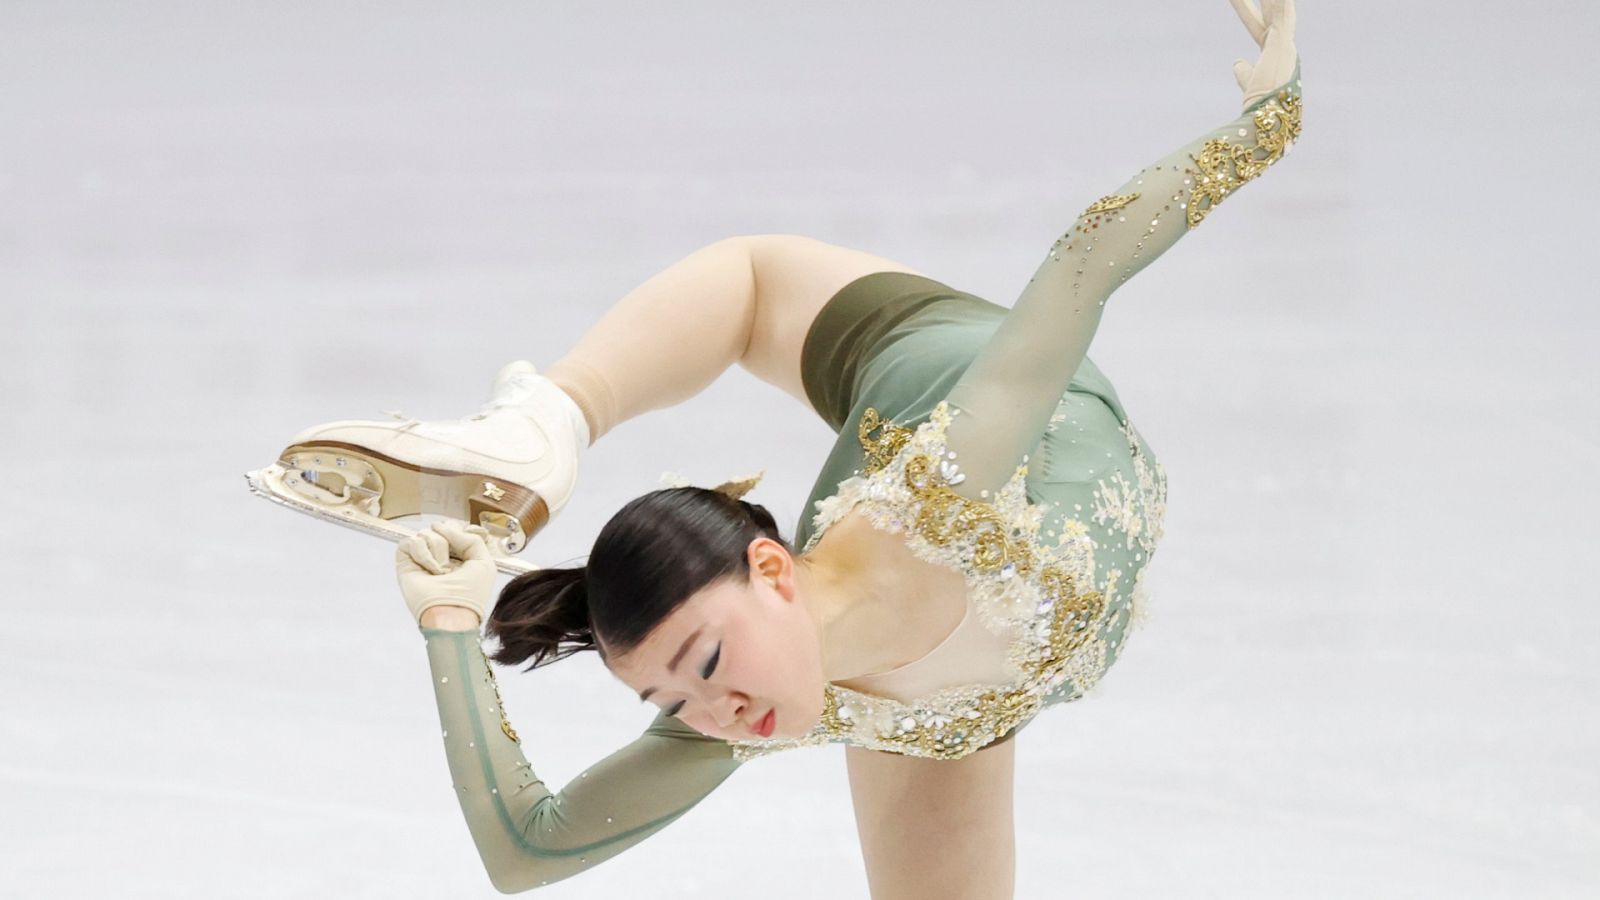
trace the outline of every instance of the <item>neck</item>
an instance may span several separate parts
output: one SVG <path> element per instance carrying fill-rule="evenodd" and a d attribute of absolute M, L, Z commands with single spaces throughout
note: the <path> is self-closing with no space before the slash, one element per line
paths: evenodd
<path fill-rule="evenodd" d="M 859 542 L 826 540 L 836 536 L 831 533 L 809 553 L 796 557 L 798 585 L 819 636 L 824 678 L 831 683 L 889 670 L 898 665 L 894 637 L 900 617 L 900 606 L 879 572 L 858 555 L 842 549 Z"/>

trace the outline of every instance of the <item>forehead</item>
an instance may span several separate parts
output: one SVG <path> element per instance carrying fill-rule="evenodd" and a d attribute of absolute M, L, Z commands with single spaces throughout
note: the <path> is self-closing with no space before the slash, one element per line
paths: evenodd
<path fill-rule="evenodd" d="M 744 594 L 745 588 L 731 580 L 723 580 L 699 590 L 653 629 L 643 642 L 630 653 L 622 657 L 613 656 L 609 663 L 611 669 L 619 675 L 646 679 L 671 677 L 667 666 L 697 631 L 703 636 L 725 621 L 736 600 Z M 689 649 L 694 649 L 692 640 Z"/>

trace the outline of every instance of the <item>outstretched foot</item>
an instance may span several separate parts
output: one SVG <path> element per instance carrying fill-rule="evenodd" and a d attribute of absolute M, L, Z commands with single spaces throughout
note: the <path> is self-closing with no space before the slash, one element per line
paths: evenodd
<path fill-rule="evenodd" d="M 289 442 L 274 465 L 246 474 L 253 492 L 302 512 L 398 542 L 416 532 L 392 521 L 422 514 L 442 515 L 485 528 L 506 572 L 518 572 L 537 567 L 509 560 L 567 504 L 575 487 L 579 456 L 587 444 L 587 426 L 576 404 L 528 362 L 520 359 L 499 370 L 488 400 L 476 414 L 456 420 L 423 421 L 392 413 L 397 421 L 345 420 L 324 423 L 302 431 Z"/>

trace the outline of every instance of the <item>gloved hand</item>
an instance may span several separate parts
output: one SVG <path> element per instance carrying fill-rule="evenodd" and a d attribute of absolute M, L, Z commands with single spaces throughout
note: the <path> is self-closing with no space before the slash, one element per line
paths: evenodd
<path fill-rule="evenodd" d="M 480 621 L 487 619 L 486 608 L 493 591 L 497 569 L 486 541 L 488 533 L 484 528 L 451 519 L 442 521 L 401 541 L 396 552 L 397 578 L 408 609 L 419 624 L 424 611 L 431 607 L 444 604 L 461 606 L 476 611 Z"/>
<path fill-rule="evenodd" d="M 1255 64 L 1237 58 L 1233 64 L 1235 78 L 1244 95 L 1243 108 L 1246 108 L 1288 82 L 1294 73 L 1298 57 L 1294 43 L 1295 13 L 1293 0 L 1262 0 L 1262 11 L 1258 12 L 1252 0 L 1229 0 L 1263 53 Z"/>

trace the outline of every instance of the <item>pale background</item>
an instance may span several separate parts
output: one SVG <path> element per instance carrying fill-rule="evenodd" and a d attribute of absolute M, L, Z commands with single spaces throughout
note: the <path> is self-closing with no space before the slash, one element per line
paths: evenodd
<path fill-rule="evenodd" d="M 1236 114 L 1231 61 L 1256 50 L 1225 0 L 1180 3 L 30 3 L 0 2 L 0 453 L 8 481 L 0 574 L 8 625 L 0 635 L 0 894 L 10 897 L 491 897 L 450 788 L 423 646 L 393 583 L 390 545 L 277 509 L 248 495 L 241 472 L 270 463 L 290 434 L 325 419 L 471 413 L 505 360 L 552 361 L 625 291 L 698 246 L 734 233 L 797 232 L 887 255 L 1007 306 L 1078 211 L 1146 164 Z M 1045 713 L 1018 743 L 1018 897 L 1592 897 L 1600 893 L 1600 720 L 1594 502 L 1600 497 L 1594 254 L 1596 11 L 1584 4 L 1301 3 L 1305 136 L 1291 155 L 1116 296 L 1092 351 L 1170 476 L 1168 531 L 1149 575 L 1154 617 L 1092 698 Z M 543 897 L 865 897 L 840 746 L 755 761 L 664 833 Z M 673 469 L 703 484 L 766 467 L 756 499 L 791 530 L 833 433 L 789 398 L 737 369 L 688 404 L 626 423 L 593 448 L 574 501 L 529 554 L 550 565 L 582 555 L 609 514 Z M 638 733 L 651 715 L 588 654 L 530 676 L 502 670 L 504 700 L 536 771 L 554 788 Z"/>

